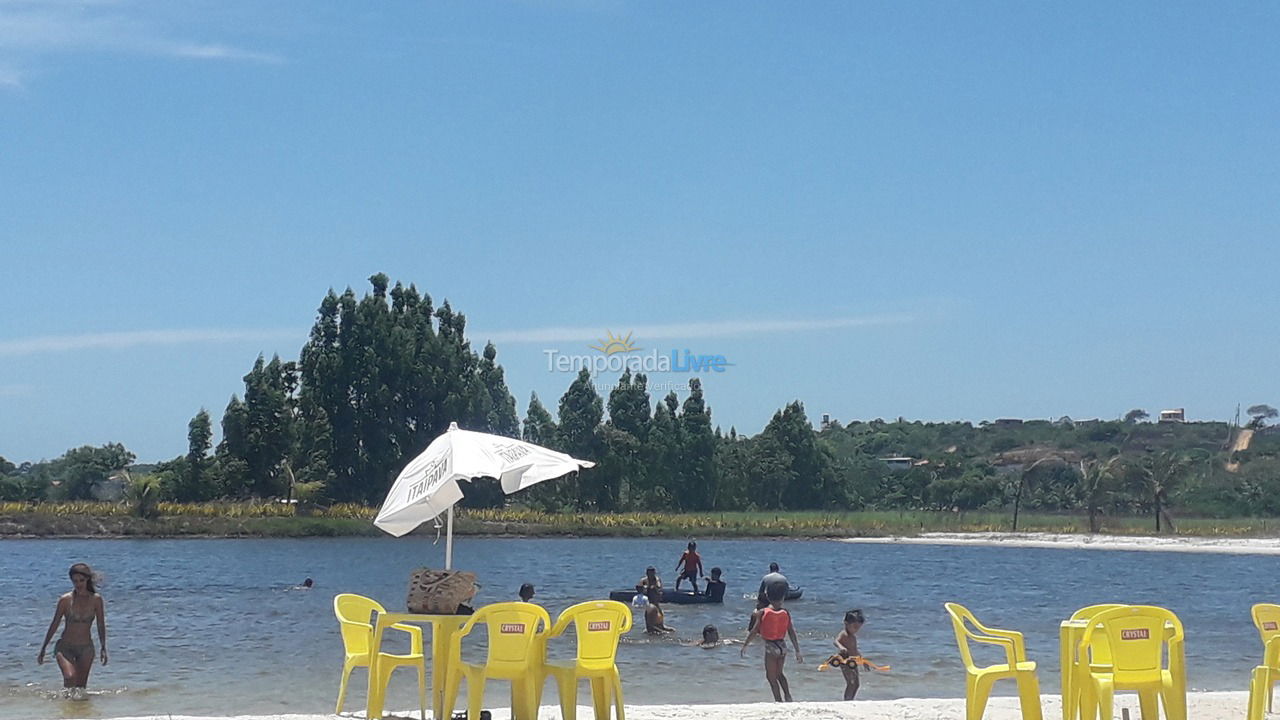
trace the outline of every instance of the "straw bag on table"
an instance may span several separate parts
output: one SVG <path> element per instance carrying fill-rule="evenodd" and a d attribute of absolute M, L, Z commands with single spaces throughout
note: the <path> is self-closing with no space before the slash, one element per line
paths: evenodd
<path fill-rule="evenodd" d="M 477 590 L 475 573 L 455 570 L 435 570 L 423 567 L 413 571 L 410 577 L 407 601 L 408 612 L 422 614 L 457 614 L 459 606 L 470 602 Z"/>

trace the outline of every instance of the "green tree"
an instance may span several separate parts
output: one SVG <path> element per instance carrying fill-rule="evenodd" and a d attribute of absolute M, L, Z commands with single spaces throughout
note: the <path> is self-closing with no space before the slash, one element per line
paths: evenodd
<path fill-rule="evenodd" d="M 516 410 L 516 403 L 505 382 L 503 368 L 495 362 L 497 351 L 493 343 L 487 343 L 478 366 L 478 377 L 480 386 L 478 396 L 480 408 L 476 418 L 486 432 L 516 438 L 520 437 L 520 422 Z"/>
<path fill-rule="evenodd" d="M 679 472 L 680 432 L 673 409 L 679 406 L 675 393 L 669 393 L 655 408 L 643 446 L 642 455 L 646 469 L 644 489 L 637 493 L 637 501 L 645 508 L 673 508 L 681 491 Z"/>
<path fill-rule="evenodd" d="M 119 443 L 110 443 L 100 447 L 84 446 L 68 451 L 54 462 L 51 473 L 54 478 L 52 483 L 57 489 L 57 494 L 68 500 L 92 500 L 94 489 L 112 475 L 125 469 L 135 460 L 135 456 Z"/>
<path fill-rule="evenodd" d="M 522 436 L 525 441 L 553 449 L 557 449 L 558 429 L 553 418 L 538 399 L 536 392 L 531 394 L 526 414 Z"/>
<path fill-rule="evenodd" d="M 559 405 L 559 438 L 562 450 L 576 458 L 595 461 L 599 459 L 599 429 L 603 415 L 603 403 L 593 384 L 590 373 L 584 368 L 562 396 Z M 575 486 L 575 506 L 580 510 L 586 509 L 590 500 L 594 499 L 594 493 L 587 494 L 580 478 L 572 481 L 566 480 L 557 481 L 563 484 Z"/>
<path fill-rule="evenodd" d="M 234 394 L 224 411 L 222 421 L 222 440 L 218 443 L 215 453 L 216 478 L 223 494 L 233 497 L 248 497 L 250 487 L 249 468 L 245 458 L 248 452 L 248 419 L 246 405 Z"/>
<path fill-rule="evenodd" d="M 830 507 L 842 502 L 844 494 L 836 492 L 833 469 L 830 458 L 817 443 L 816 434 L 805 413 L 803 406 L 799 401 L 794 401 L 776 413 L 760 435 L 774 442 L 789 468 L 787 475 L 788 484 L 781 497 L 784 508 L 807 509 Z"/>
<path fill-rule="evenodd" d="M 171 493 L 174 499 L 181 502 L 203 501 L 213 498 L 217 493 L 217 488 L 209 479 L 208 454 L 212 446 L 212 430 L 210 414 L 202 407 L 188 424 L 188 451 Z"/>
<path fill-rule="evenodd" d="M 1144 409 L 1132 409 L 1123 416 L 1123 422 L 1127 424 L 1132 424 L 1148 419 L 1149 415 Z"/>
<path fill-rule="evenodd" d="M 705 402 L 700 380 L 692 377 L 689 382 L 690 393 L 683 404 L 679 420 L 681 444 L 679 458 L 685 492 L 680 501 L 680 508 L 702 511 L 713 509 L 717 498 L 717 474 L 715 468 L 715 439 L 711 424 L 710 411 Z M 811 444 L 814 436 L 810 427 L 809 433 Z"/>
<path fill-rule="evenodd" d="M 1259 429 L 1263 427 L 1267 421 L 1280 416 L 1280 411 L 1270 405 L 1264 404 L 1259 404 L 1251 406 L 1247 409 L 1247 413 L 1252 417 L 1249 427 Z"/>

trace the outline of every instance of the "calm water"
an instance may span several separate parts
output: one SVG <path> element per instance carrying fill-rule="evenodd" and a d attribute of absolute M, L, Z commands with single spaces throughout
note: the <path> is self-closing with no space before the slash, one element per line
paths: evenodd
<path fill-rule="evenodd" d="M 0 718 L 120 716 L 147 713 L 227 715 L 281 712 L 332 712 L 343 655 L 330 601 L 336 592 L 356 592 L 374 597 L 393 610 L 403 608 L 407 575 L 414 566 L 440 566 L 443 550 L 422 538 L 276 540 L 0 540 Z M 1190 683 L 1195 689 L 1243 690 L 1261 648 L 1248 616 L 1251 603 L 1275 600 L 1280 557 L 999 548 L 860 545 L 823 541 L 706 541 L 699 545 L 706 564 L 723 567 L 729 586 L 724 606 L 667 606 L 667 623 L 679 629 L 678 640 L 650 640 L 634 630 L 619 653 L 628 704 L 767 701 L 758 647 L 741 660 L 736 647 L 704 650 L 679 644 L 696 639 L 705 624 L 715 623 L 726 637 L 741 637 L 751 595 L 771 559 L 806 593 L 791 606 L 807 662 L 803 669 L 789 657 L 788 673 L 796 700 L 839 699 L 843 684 L 838 673 L 816 673 L 847 608 L 862 607 L 869 618 L 859 640 L 864 654 L 894 670 L 865 675 L 860 698 L 963 695 L 955 642 L 941 604 L 952 599 L 968 605 L 988 624 L 1024 631 L 1045 692 L 1057 691 L 1057 623 L 1078 607 L 1106 601 L 1159 604 L 1175 610 L 1187 625 Z M 457 566 L 478 571 L 482 585 L 477 604 L 512 599 L 521 582 L 532 582 L 552 615 L 570 604 L 634 584 L 647 564 L 655 564 L 668 585 L 684 542 L 672 540 L 461 538 L 455 547 Z M 103 573 L 112 663 L 94 667 L 88 703 L 56 699 L 61 677 L 52 661 L 38 667 L 34 660 L 58 595 L 67 590 L 66 568 L 83 559 Z M 416 707 L 414 676 L 405 670 L 392 680 L 389 708 Z M 363 709 L 364 670 L 355 671 L 346 709 Z M 495 707 L 506 701 L 506 683 L 492 683 L 487 703 Z M 288 590 L 308 575 L 317 581 L 312 591 Z M 557 701 L 550 684 L 543 702 Z"/>

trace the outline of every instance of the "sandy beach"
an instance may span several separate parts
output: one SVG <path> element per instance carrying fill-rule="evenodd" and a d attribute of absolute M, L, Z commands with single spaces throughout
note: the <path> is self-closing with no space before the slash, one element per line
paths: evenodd
<path fill-rule="evenodd" d="M 1222 538 L 1175 536 L 1133 536 L 1076 534 L 987 532 L 983 533 L 926 533 L 916 536 L 893 537 L 841 538 L 842 542 L 869 544 L 969 545 L 976 546 L 1070 549 L 1234 554 L 1249 555 L 1280 555 L 1280 538 Z"/>
<path fill-rule="evenodd" d="M 773 703 L 702 705 L 629 705 L 626 709 L 628 720 L 686 720 L 691 717 L 712 720 L 964 720 L 964 699 L 948 698 L 944 699 L 904 699 L 884 701 Z M 1247 698 L 1246 692 L 1207 692 L 1188 694 L 1188 716 L 1194 720 L 1238 720 L 1244 715 Z M 334 720 L 339 715 L 288 715 L 222 716 L 137 716 L 126 720 Z M 1021 720 L 1017 699 L 1012 697 L 995 697 L 989 704 L 984 720 Z M 1128 708 L 1133 719 L 1139 718 L 1136 695 L 1122 693 L 1117 698 L 1117 718 L 1122 708 Z M 1043 715 L 1048 720 L 1061 716 L 1059 697 L 1045 695 L 1043 699 Z M 562 720 L 558 706 L 544 705 L 539 714 L 540 720 Z M 509 709 L 493 709 L 493 720 L 510 720 Z M 418 718 L 417 711 L 396 711 L 394 718 Z M 579 706 L 578 718 L 593 718 L 591 707 Z M 360 713 L 340 717 L 364 717 Z"/>

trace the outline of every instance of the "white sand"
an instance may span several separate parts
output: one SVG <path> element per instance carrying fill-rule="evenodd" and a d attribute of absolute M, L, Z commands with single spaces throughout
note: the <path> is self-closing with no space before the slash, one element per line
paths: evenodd
<path fill-rule="evenodd" d="M 713 720 L 964 720 L 964 699 L 901 699 L 889 701 L 820 702 L 724 705 L 629 705 L 626 709 L 627 720 L 687 720 L 694 718 Z M 1205 692 L 1188 694 L 1188 720 L 1239 720 L 1245 715 L 1247 692 Z M 333 720 L 337 715 L 279 715 L 205 717 L 181 716 L 143 716 L 126 720 Z M 1021 720 L 1017 698 L 997 697 L 990 701 L 984 720 Z M 1129 708 L 1132 720 L 1140 720 L 1136 696 L 1123 693 L 1117 696 L 1116 717 L 1120 717 L 1121 708 Z M 1043 713 L 1045 720 L 1054 720 L 1062 716 L 1058 696 L 1043 697 Z M 562 720 L 559 707 L 543 706 L 539 714 L 539 720 Z M 417 719 L 417 710 L 388 713 L 385 718 Z M 593 714 L 590 707 L 580 706 L 577 715 L 583 720 L 591 720 Z M 509 710 L 495 709 L 492 720 L 510 720 Z M 346 718 L 363 716 L 358 714 L 340 716 Z"/>
<path fill-rule="evenodd" d="M 1141 551 L 1182 552 L 1269 555 L 1280 555 L 1280 538 L 1227 538 L 1164 536 L 1131 536 L 1071 534 L 986 532 L 982 533 L 925 533 L 918 536 L 873 538 L 840 538 L 842 542 L 874 544 L 975 545 L 979 546 Z"/>

